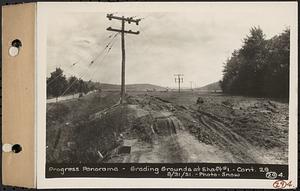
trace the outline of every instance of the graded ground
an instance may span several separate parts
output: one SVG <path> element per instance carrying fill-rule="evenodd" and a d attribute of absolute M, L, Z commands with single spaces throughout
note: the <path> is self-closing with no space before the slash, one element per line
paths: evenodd
<path fill-rule="evenodd" d="M 96 92 L 83 97 L 49 104 L 47 106 L 47 162 L 58 163 L 94 163 L 107 162 L 111 163 L 120 162 L 125 163 L 137 162 L 156 163 L 217 162 L 281 164 L 288 164 L 288 103 L 281 100 L 273 100 L 265 98 L 256 98 L 224 95 L 219 93 L 208 93 L 192 91 L 175 92 L 171 91 L 167 92 L 157 91 L 149 92 L 143 91 L 127 92 L 125 105 L 119 105 L 119 92 L 114 91 L 110 92 Z"/>

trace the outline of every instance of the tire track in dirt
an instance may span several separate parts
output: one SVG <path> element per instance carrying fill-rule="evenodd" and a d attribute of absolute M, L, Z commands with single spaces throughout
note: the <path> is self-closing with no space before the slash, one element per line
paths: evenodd
<path fill-rule="evenodd" d="M 249 139 L 235 130 L 240 127 L 234 125 L 229 119 L 218 113 L 227 112 L 232 112 L 227 110 L 215 113 L 214 110 L 221 109 L 213 104 L 208 103 L 206 107 L 201 107 L 193 103 L 178 102 L 173 100 L 167 101 L 160 97 L 144 94 L 142 95 L 132 96 L 127 100 L 127 104 L 123 106 L 126 111 L 126 116 L 129 122 L 126 126 L 127 132 L 122 133 L 122 138 L 124 142 L 119 145 L 120 147 L 124 146 L 132 148 L 130 153 L 118 153 L 118 151 L 114 154 L 105 162 L 138 163 L 186 163 L 190 162 L 227 163 L 272 163 L 276 162 L 276 158 L 266 152 L 273 152 L 264 150 L 258 145 L 248 140 Z M 114 111 L 114 105 L 111 109 L 99 112 L 100 116 L 104 113 Z"/>
<path fill-rule="evenodd" d="M 263 161 L 261 155 L 261 153 L 257 152 L 255 148 L 244 138 L 237 134 L 231 130 L 227 123 L 224 122 L 220 119 L 213 115 L 209 113 L 203 112 L 197 113 L 198 120 L 203 127 L 203 128 L 207 128 L 215 135 L 220 139 L 217 142 L 217 146 L 222 150 L 226 151 L 228 153 L 223 155 L 223 160 L 233 160 L 233 162 L 252 163 L 258 163 Z M 186 146 L 182 146 L 183 150 L 189 146 L 193 147 L 193 143 L 188 143 L 191 145 Z M 162 102 L 162 99 L 157 99 L 159 98 L 154 97 L 158 102 Z M 193 136 L 189 138 L 191 140 L 196 137 Z M 163 108 L 161 104 L 155 104 Z M 186 132 L 182 131 L 180 134 L 184 134 Z M 194 111 L 188 110 L 186 112 L 192 112 Z M 202 147 L 206 147 L 203 144 Z M 184 135 L 187 137 L 189 135 Z M 210 148 L 213 150 L 215 149 Z M 190 159 L 185 159 L 188 160 Z"/>
<path fill-rule="evenodd" d="M 205 128 L 209 128 L 209 130 L 216 135 L 219 139 L 218 145 L 224 149 L 225 149 L 232 153 L 235 157 L 238 163 L 239 162 L 252 163 L 257 162 L 258 158 L 254 153 L 249 153 L 250 147 L 251 148 L 250 144 L 248 144 L 246 140 L 235 133 L 233 132 L 222 123 L 215 120 L 204 115 L 199 117 L 201 123 Z"/>
<path fill-rule="evenodd" d="M 234 132 L 228 126 L 228 124 L 222 122 L 222 121 L 211 114 L 201 111 L 201 114 L 197 114 L 200 123 L 218 138 L 218 141 L 216 141 L 216 144 L 222 149 L 228 150 L 230 152 L 234 155 L 237 161 L 237 162 L 250 163 L 258 163 L 262 161 L 260 155 L 247 140 Z"/>

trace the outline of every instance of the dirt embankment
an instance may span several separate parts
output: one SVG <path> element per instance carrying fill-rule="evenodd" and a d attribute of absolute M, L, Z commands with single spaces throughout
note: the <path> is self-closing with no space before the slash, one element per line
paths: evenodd
<path fill-rule="evenodd" d="M 112 106 L 119 101 L 119 95 L 117 92 L 113 93 L 100 93 L 96 92 L 87 96 L 77 99 L 68 100 L 57 103 L 52 103 L 47 105 L 47 117 L 46 121 L 47 125 L 46 134 L 46 144 L 47 146 L 46 153 L 47 162 L 60 163 L 68 163 L 99 162 L 105 158 L 107 154 L 107 151 L 111 150 L 119 144 L 119 134 L 122 130 L 122 114 L 120 110 L 115 110 L 101 119 L 90 120 L 89 117 L 97 112 Z"/>

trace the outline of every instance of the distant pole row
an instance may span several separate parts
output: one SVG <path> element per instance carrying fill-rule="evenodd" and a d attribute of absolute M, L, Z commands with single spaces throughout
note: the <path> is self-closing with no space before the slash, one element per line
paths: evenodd
<path fill-rule="evenodd" d="M 183 81 L 183 76 L 185 75 L 181 74 L 174 74 L 175 78 L 175 83 L 179 84 L 178 85 L 178 92 L 182 91 L 181 90 L 181 88 Z M 193 91 L 195 90 L 193 89 L 198 87 L 197 86 L 196 82 L 192 81 L 188 81 L 190 82 L 190 90 Z"/>
<path fill-rule="evenodd" d="M 180 92 L 180 84 L 183 83 L 183 74 L 174 74 L 175 78 L 175 83 L 178 83 L 178 92 Z"/>

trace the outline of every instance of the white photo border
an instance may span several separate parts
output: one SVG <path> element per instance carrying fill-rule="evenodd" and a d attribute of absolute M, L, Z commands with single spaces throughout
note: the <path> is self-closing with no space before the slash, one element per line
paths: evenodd
<path fill-rule="evenodd" d="M 204 6 L 217 5 L 221 7 L 224 5 L 239 4 L 246 6 L 245 4 L 256 4 L 262 6 L 268 6 L 281 3 L 290 7 L 290 12 L 294 25 L 290 26 L 291 33 L 290 44 L 290 81 L 289 124 L 289 151 L 288 155 L 289 177 L 295 189 L 297 187 L 298 139 L 298 127 L 297 123 L 298 113 L 298 28 L 298 15 L 297 2 L 210 2 L 212 3 L 204 2 L 161 2 L 157 3 L 151 2 L 120 2 L 116 3 L 92 2 L 62 2 L 58 3 L 50 2 L 37 2 L 37 8 L 36 49 L 37 53 L 36 62 L 36 83 L 37 87 L 36 94 L 37 99 L 36 104 L 36 168 L 37 188 L 238 188 L 242 189 L 249 188 L 254 188 L 269 189 L 273 188 L 274 180 L 240 179 L 180 179 L 158 178 L 63 178 L 45 178 L 46 156 L 46 69 L 47 64 L 46 60 L 47 56 L 47 17 L 58 12 L 96 12 L 109 10 L 112 12 L 116 11 L 120 12 L 139 11 L 147 11 L 151 5 L 151 11 L 181 11 L 185 8 L 192 9 L 196 9 L 198 5 Z"/>

